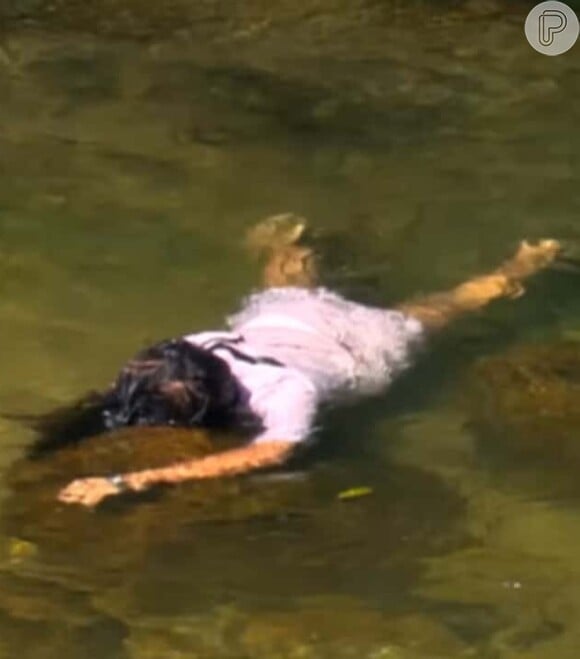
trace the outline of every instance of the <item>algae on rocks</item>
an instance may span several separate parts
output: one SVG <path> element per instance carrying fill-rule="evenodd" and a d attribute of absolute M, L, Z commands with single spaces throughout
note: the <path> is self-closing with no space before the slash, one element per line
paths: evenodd
<path fill-rule="evenodd" d="M 183 658 L 195 656 L 216 656 L 232 659 L 242 656 L 257 659 L 425 659 L 451 659 L 465 655 L 466 647 L 448 628 L 427 616 L 418 614 L 388 615 L 366 605 L 363 601 L 343 596 L 319 596 L 305 599 L 290 609 L 246 612 L 230 607 L 220 607 L 209 614 L 179 619 L 173 622 L 165 618 L 136 620 L 126 641 L 131 659 L 152 659 L 164 656 Z"/>
<path fill-rule="evenodd" d="M 208 604 L 223 606 L 237 601 L 241 609 L 232 624 L 238 645 L 218 656 L 268 656 L 268 647 L 280 652 L 306 652 L 311 657 L 321 648 L 337 657 L 373 656 L 390 642 L 391 631 L 381 632 L 381 622 L 405 613 L 405 600 L 416 581 L 421 559 L 460 547 L 465 539 L 458 526 L 464 509 L 460 499 L 434 477 L 408 467 L 392 468 L 387 479 L 375 484 L 376 495 L 344 504 L 335 495 L 353 482 L 353 466 L 312 466 L 306 475 L 294 471 L 187 484 L 147 494 L 142 501 L 113 500 L 94 511 L 58 503 L 55 496 L 62 485 L 79 476 L 143 468 L 201 455 L 231 445 L 227 436 L 210 442 L 205 433 L 167 429 L 129 429 L 110 436 L 93 438 L 35 461 L 24 459 L 13 467 L 1 523 L 5 534 L 12 538 L 0 567 L 0 630 L 5 626 L 45 626 L 66 618 L 70 633 L 84 634 L 99 624 L 130 635 L 131 656 L 146 658 L 152 637 L 173 653 L 184 647 L 189 654 L 220 646 L 221 622 L 183 627 L 183 618 L 208 609 Z M 333 608 L 336 596 L 362 598 L 359 608 L 345 607 L 336 630 L 346 627 L 347 618 L 358 625 L 343 653 L 331 619 L 315 597 L 327 591 Z M 324 618 L 328 629 L 322 642 L 312 642 L 310 629 L 321 625 Z M 456 643 L 444 630 L 434 631 L 445 647 Z M 413 625 L 391 645 L 411 643 Z M 420 514 L 426 498 L 433 503 L 428 516 Z M 395 611 L 383 611 L 380 602 L 390 600 Z M 163 621 L 164 634 L 154 633 L 157 618 Z M 415 654 L 406 649 L 395 656 L 415 659 Z M 295 644 L 291 636 L 302 629 Z"/>
<path fill-rule="evenodd" d="M 7 502 L 3 525 L 10 534 L 41 545 L 45 554 L 56 551 L 73 551 L 80 567 L 87 561 L 111 562 L 111 567 L 136 558 L 158 543 L 169 540 L 186 523 L 217 521 L 234 521 L 272 514 L 286 509 L 296 489 L 292 482 L 282 482 L 276 487 L 261 488 L 253 486 L 251 482 L 232 479 L 219 479 L 146 493 L 143 497 L 147 505 L 131 506 L 125 515 L 126 501 L 112 499 L 104 504 L 117 509 L 116 514 L 90 515 L 83 507 L 62 505 L 57 500 L 58 490 L 75 478 L 139 470 L 203 456 L 239 442 L 233 437 L 219 437 L 209 440 L 207 432 L 166 428 L 122 429 L 112 435 L 89 438 L 76 446 L 61 450 L 38 459 L 23 459 L 14 465 L 9 478 L 12 493 Z"/>
<path fill-rule="evenodd" d="M 580 458 L 580 346 L 576 341 L 518 346 L 507 353 L 481 359 L 475 366 L 473 379 L 474 387 L 470 400 L 470 408 L 476 423 L 485 427 L 490 433 L 490 437 L 497 437 L 505 449 L 522 457 L 540 457 L 550 462 L 566 463 L 570 459 L 577 464 Z"/>

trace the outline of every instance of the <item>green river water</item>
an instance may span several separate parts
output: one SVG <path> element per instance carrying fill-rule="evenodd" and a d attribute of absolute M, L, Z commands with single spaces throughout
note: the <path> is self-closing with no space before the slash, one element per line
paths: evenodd
<path fill-rule="evenodd" d="M 290 210 L 306 216 L 326 247 L 329 283 L 358 299 L 386 305 L 418 293 L 444 288 L 502 261 L 522 238 L 559 237 L 580 255 L 580 62 L 578 47 L 556 58 L 533 52 L 523 36 L 526 2 L 398 2 L 226 3 L 170 3 L 154 10 L 135 0 L 126 3 L 8 2 L 0 13 L 0 409 L 4 415 L 42 412 L 108 383 L 122 361 L 149 341 L 220 325 L 256 282 L 257 272 L 240 247 L 245 229 L 263 216 Z M 539 277 L 519 300 L 506 301 L 448 331 L 386 396 L 327 416 L 319 448 L 291 471 L 206 486 L 190 484 L 147 501 L 92 512 L 64 510 L 50 499 L 38 506 L 30 489 L 9 482 L 32 433 L 19 421 L 0 419 L 0 658 L 207 659 L 456 659 L 576 659 L 580 643 L 580 491 L 574 447 L 560 454 L 548 431 L 540 456 L 527 460 L 526 439 L 544 408 L 529 409 L 530 431 L 507 425 L 522 446 L 506 457 L 491 438 L 496 413 L 484 406 L 480 386 L 505 399 L 519 387 L 517 379 L 502 394 L 493 383 L 474 385 L 480 360 L 493 357 L 500 368 L 518 346 L 541 344 L 550 356 L 562 343 L 580 354 L 580 273 L 562 269 Z M 580 402 L 580 358 L 566 360 L 562 397 Z M 558 409 L 559 428 L 580 443 L 580 423 L 573 404 Z M 369 496 L 341 502 L 339 492 L 358 486 L 373 488 Z"/>

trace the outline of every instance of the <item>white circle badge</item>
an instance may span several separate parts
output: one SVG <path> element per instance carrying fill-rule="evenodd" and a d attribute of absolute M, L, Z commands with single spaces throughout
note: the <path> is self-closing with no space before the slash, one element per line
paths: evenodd
<path fill-rule="evenodd" d="M 525 33 L 528 41 L 535 50 L 545 55 L 555 56 L 566 52 L 574 45 L 578 38 L 580 30 L 578 18 L 575 13 L 567 4 L 553 0 L 537 4 L 528 14 L 525 24 Z"/>

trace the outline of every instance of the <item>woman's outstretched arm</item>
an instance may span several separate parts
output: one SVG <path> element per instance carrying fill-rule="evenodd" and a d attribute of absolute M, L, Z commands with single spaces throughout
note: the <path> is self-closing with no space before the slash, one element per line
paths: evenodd
<path fill-rule="evenodd" d="M 525 241 L 521 243 L 516 254 L 491 273 L 473 278 L 449 291 L 438 293 L 399 305 L 398 309 L 410 316 L 419 319 L 427 329 L 435 330 L 442 328 L 454 319 L 467 313 L 479 310 L 495 299 L 506 297 L 517 297 L 524 292 L 523 281 L 551 264 L 561 251 L 561 244 L 555 240 L 543 240 L 534 245 Z"/>
<path fill-rule="evenodd" d="M 287 460 L 297 442 L 277 440 L 253 443 L 238 449 L 233 449 L 202 458 L 177 463 L 164 467 L 131 472 L 111 478 L 93 477 L 77 479 L 61 490 L 58 497 L 60 501 L 67 503 L 76 503 L 91 507 L 100 503 L 104 498 L 120 494 L 127 491 L 142 491 L 154 485 L 163 483 L 172 484 L 195 479 L 204 479 L 238 475 L 252 470 L 279 465 Z"/>

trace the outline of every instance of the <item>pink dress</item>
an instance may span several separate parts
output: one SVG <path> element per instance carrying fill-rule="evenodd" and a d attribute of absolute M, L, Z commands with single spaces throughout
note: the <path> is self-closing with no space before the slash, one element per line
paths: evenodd
<path fill-rule="evenodd" d="M 408 366 L 415 350 L 421 343 L 424 332 L 420 322 L 397 311 L 369 307 L 349 301 L 323 288 L 309 289 L 286 287 L 270 289 L 253 295 L 246 299 L 241 311 L 228 319 L 229 332 L 206 332 L 185 336 L 186 340 L 202 347 L 209 348 L 226 361 L 245 392 L 247 407 L 262 421 L 262 431 L 253 441 L 304 441 L 311 435 L 316 412 L 321 403 L 376 393 L 386 388 L 400 372 Z"/>

